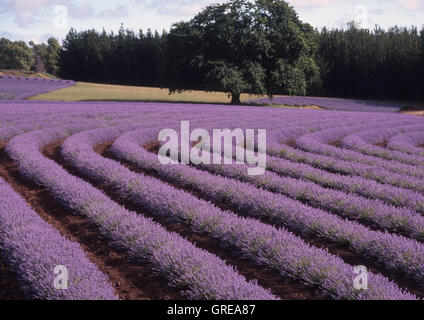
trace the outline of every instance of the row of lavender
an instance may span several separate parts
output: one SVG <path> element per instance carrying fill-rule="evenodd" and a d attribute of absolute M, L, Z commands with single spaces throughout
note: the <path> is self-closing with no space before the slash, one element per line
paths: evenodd
<path fill-rule="evenodd" d="M 337 299 L 409 299 L 414 298 L 381 275 L 370 274 L 370 290 L 358 292 L 353 286 L 353 267 L 336 256 L 307 244 L 298 235 L 307 234 L 328 241 L 348 243 L 352 251 L 366 259 L 375 259 L 385 270 L 398 272 L 412 279 L 419 285 L 423 285 L 424 251 L 421 242 L 423 238 L 423 196 L 420 187 L 384 183 L 367 174 L 357 175 L 354 169 L 359 166 L 371 172 L 385 165 L 381 175 L 397 174 L 407 181 L 423 181 L 419 154 L 396 150 L 397 159 L 392 159 L 351 146 L 351 150 L 340 149 L 343 138 L 360 133 L 361 143 L 371 146 L 383 139 L 385 146 L 407 134 L 412 147 L 419 150 L 419 138 L 411 138 L 424 123 L 420 118 L 388 114 L 343 113 L 308 110 L 304 111 L 212 106 L 141 104 L 123 104 L 103 103 L 60 104 L 54 103 L 5 103 L 0 105 L 6 119 L 0 121 L 0 140 L 9 140 L 6 150 L 24 176 L 44 186 L 65 207 L 90 219 L 112 243 L 129 252 L 133 258 L 154 263 L 171 284 L 179 288 L 191 299 L 275 299 L 274 295 L 255 284 L 247 281 L 233 268 L 212 254 L 196 247 L 176 234 L 171 234 L 139 213 L 130 212 L 108 198 L 91 185 L 69 174 L 53 162 L 43 157 L 39 150 L 45 145 L 70 136 L 62 148 L 63 156 L 86 176 L 109 186 L 153 215 L 164 216 L 191 227 L 194 232 L 205 234 L 232 248 L 255 264 L 266 265 L 279 271 L 283 278 L 289 277 L 319 288 Z M 178 127 L 180 120 L 189 120 L 196 126 L 206 128 L 267 128 L 271 155 L 268 159 L 268 172 L 261 178 L 247 176 L 243 166 L 202 166 L 197 168 L 159 165 L 157 157 L 139 147 L 155 140 L 159 129 Z M 116 156 L 133 162 L 144 170 L 154 171 L 160 180 L 131 172 L 118 163 L 95 154 L 92 149 L 95 144 L 116 140 L 112 149 Z M 6 256 L 26 247 L 8 244 L 11 240 L 0 231 L 0 236 L 5 248 L 11 248 Z M 322 145 L 323 151 L 308 150 L 309 145 L 301 146 L 302 138 L 311 136 L 314 143 Z M 338 161 L 352 172 L 339 172 L 333 161 Z M 214 202 L 209 203 L 188 193 L 188 189 L 195 189 L 201 197 Z M 162 180 L 179 184 L 186 191 L 167 186 Z M 217 205 L 227 203 L 234 211 L 222 211 Z M 379 138 L 370 139 L 374 127 Z M 9 261 L 11 269 L 17 269 L 17 263 Z M 24 269 L 17 272 L 25 279 Z M 75 254 L 74 263 L 82 259 Z M 373 230 L 360 224 L 373 225 Z M 244 218 L 237 216 L 242 213 L 250 217 Z M 387 132 L 385 128 L 400 128 Z M 17 112 L 9 112 L 12 105 Z M 123 133 L 138 130 L 120 137 Z M 270 223 L 259 222 L 263 218 Z M 110 298 L 107 294 L 98 298 Z M 49 234 L 41 228 L 40 233 Z"/>
<path fill-rule="evenodd" d="M 22 100 L 36 95 L 76 85 L 74 81 L 69 80 L 47 79 L 41 78 L 19 77 L 3 75 L 4 76 L 0 75 L 0 100 Z"/>
<path fill-rule="evenodd" d="M 267 98 L 256 99 L 247 101 L 247 103 L 253 104 L 274 105 L 299 106 L 318 106 L 327 109 L 337 111 L 346 111 L 369 112 L 398 112 L 407 105 L 400 103 L 374 101 L 330 98 L 312 97 L 275 97 L 271 99 Z"/>
<path fill-rule="evenodd" d="M 64 237 L 55 229 L 38 216 L 25 202 L 4 180 L 0 177 L 0 251 L 3 258 L 7 260 L 18 276 L 22 289 L 28 297 L 39 299 L 116 299 L 117 297 L 112 286 L 108 282 L 107 276 L 98 270 L 96 266 L 88 260 L 84 252 L 80 246 Z M 57 266 L 68 266 L 72 271 L 69 281 L 72 285 L 66 290 L 54 290 L 53 286 L 55 276 L 54 271 Z"/>

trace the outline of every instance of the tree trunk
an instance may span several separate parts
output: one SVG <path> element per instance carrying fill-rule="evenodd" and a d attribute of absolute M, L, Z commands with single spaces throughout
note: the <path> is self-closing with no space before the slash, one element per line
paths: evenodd
<path fill-rule="evenodd" d="M 242 104 L 241 103 L 240 98 L 240 94 L 238 93 L 232 93 L 231 96 L 231 104 L 236 105 Z"/>

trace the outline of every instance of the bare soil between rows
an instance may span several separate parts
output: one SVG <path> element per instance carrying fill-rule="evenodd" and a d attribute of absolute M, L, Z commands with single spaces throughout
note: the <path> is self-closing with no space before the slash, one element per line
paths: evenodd
<path fill-rule="evenodd" d="M 0 300 L 26 300 L 28 299 L 21 290 L 17 277 L 16 273 L 11 270 L 3 258 L 0 258 Z"/>
<path fill-rule="evenodd" d="M 385 142 L 382 142 L 374 144 L 375 146 L 385 148 L 387 147 L 388 141 L 383 141 Z"/>
<path fill-rule="evenodd" d="M 328 145 L 333 146 L 338 148 L 341 147 L 342 143 L 341 140 L 338 140 L 330 142 L 329 141 Z"/>
<path fill-rule="evenodd" d="M 175 289 L 168 286 L 166 279 L 155 274 L 153 266 L 147 263 L 143 264 L 135 264 L 130 261 L 128 255 L 124 252 L 111 248 L 108 240 L 101 236 L 99 230 L 87 219 L 62 208 L 61 206 L 45 188 L 34 184 L 22 178 L 19 173 L 18 168 L 6 154 L 3 145 L 0 149 L 0 174 L 27 202 L 42 218 L 58 230 L 64 236 L 80 244 L 90 260 L 103 272 L 108 275 L 111 283 L 120 299 L 127 300 L 180 300 L 184 297 Z M 6 270 L 3 274 L 5 281 L 0 275 L 0 293 L 4 292 L 5 299 L 16 297 L 22 298 L 15 289 L 17 284 L 11 270 L 8 276 Z"/>

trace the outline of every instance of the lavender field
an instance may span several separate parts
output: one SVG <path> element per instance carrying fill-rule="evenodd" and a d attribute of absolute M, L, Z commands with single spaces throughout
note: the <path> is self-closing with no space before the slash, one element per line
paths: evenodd
<path fill-rule="evenodd" d="M 5 98 L 19 99 L 0 103 L 0 299 L 96 300 L 101 299 L 145 300 L 152 299 L 234 300 L 323 299 L 352 300 L 414 300 L 424 298 L 424 118 L 389 112 L 374 112 L 376 107 L 362 105 L 359 110 L 363 112 L 285 109 L 248 106 L 113 102 L 48 102 L 18 100 L 25 97 L 72 84 L 72 82 L 40 82 L 28 79 L 0 79 L 0 90 Z M 191 129 L 202 128 L 209 132 L 216 128 L 266 129 L 266 172 L 262 175 L 248 175 L 247 164 L 214 164 L 162 165 L 157 154 L 159 132 L 166 128 L 179 129 L 182 121 L 190 121 Z M 355 285 L 355 266 L 364 266 L 368 269 L 367 288 L 358 290 Z M 65 267 L 69 277 L 67 290 L 56 286 L 57 267 Z M 346 106 L 335 102 L 334 109 L 344 110 Z M 233 144 L 234 152 L 243 147 Z"/>
<path fill-rule="evenodd" d="M 316 106 L 335 111 L 349 111 L 372 112 L 398 112 L 407 105 L 400 103 L 361 100 L 345 99 L 331 98 L 313 97 L 275 97 L 272 99 L 266 98 L 250 100 L 246 102 L 249 103 L 271 105 L 304 106 Z"/>
<path fill-rule="evenodd" d="M 46 79 L 42 78 L 20 77 L 13 76 L 7 75 L 0 75 L 0 100 L 20 100 L 43 93 L 45 93 L 59 89 L 66 88 L 75 85 L 75 81 L 66 80 Z"/>

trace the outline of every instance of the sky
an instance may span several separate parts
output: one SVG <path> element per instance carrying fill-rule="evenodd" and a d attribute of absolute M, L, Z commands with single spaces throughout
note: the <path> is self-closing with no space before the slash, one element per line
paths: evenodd
<path fill-rule="evenodd" d="M 173 22 L 188 20 L 209 4 L 225 2 L 225 0 L 109 0 L 93 0 L 89 1 L 75 0 L 0 0 L 0 36 L 15 40 L 33 41 L 37 43 L 44 42 L 50 37 L 56 37 L 61 41 L 71 27 L 80 30 L 92 29 L 112 31 L 117 31 L 122 24 L 127 28 L 134 30 L 151 28 L 153 30 L 169 30 Z M 396 24 L 400 26 L 410 26 L 414 25 L 420 28 L 424 25 L 424 0 L 289 0 L 288 2 L 293 6 L 302 20 L 318 28 L 327 27 L 345 27 L 348 21 L 356 20 L 362 27 L 372 28 L 376 25 L 387 28 Z"/>

